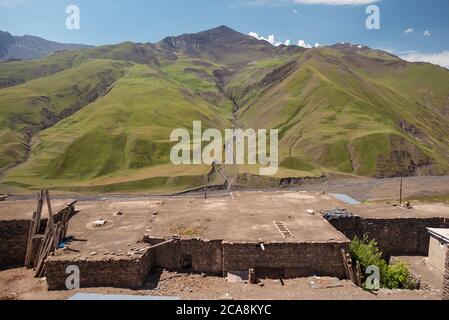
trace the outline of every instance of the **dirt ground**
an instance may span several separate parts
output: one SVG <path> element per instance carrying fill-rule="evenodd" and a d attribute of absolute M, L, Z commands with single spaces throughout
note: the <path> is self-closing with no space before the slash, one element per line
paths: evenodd
<path fill-rule="evenodd" d="M 424 287 L 429 287 L 436 291 L 437 293 L 441 293 L 443 288 L 443 275 L 430 265 L 429 265 L 427 257 L 417 256 L 402 256 L 400 257 L 393 257 L 394 260 L 398 260 L 403 262 L 407 264 L 411 273 L 417 276 L 421 279 L 421 285 Z"/>
<path fill-rule="evenodd" d="M 289 188 L 293 191 L 301 190 L 304 191 L 325 191 L 328 193 L 339 193 L 346 194 L 361 202 L 372 201 L 399 201 L 399 196 L 400 178 L 392 178 L 380 179 L 361 177 L 348 178 L 334 177 L 330 177 L 327 181 L 321 182 L 311 182 L 303 186 Z M 404 199 L 411 199 L 434 195 L 449 195 L 449 176 L 426 176 L 424 177 L 407 177 L 403 178 L 403 195 Z M 54 199 L 67 200 L 74 197 L 80 201 L 93 201 L 109 199 L 114 199 L 118 201 L 125 199 L 133 199 L 137 200 L 143 198 L 148 199 L 150 195 L 145 193 L 123 194 L 69 194 L 65 192 L 53 191 L 52 196 Z M 9 200 L 35 200 L 36 197 L 35 192 L 23 190 L 7 189 L 3 189 L 0 183 L 0 194 L 10 194 Z M 192 192 L 176 196 L 179 197 L 203 197 L 202 192 Z M 209 196 L 222 196 L 227 194 L 227 192 L 221 191 L 209 191 Z M 262 191 L 273 191 L 273 189 L 265 189 Z M 154 195 L 154 199 L 162 197 Z"/>
<path fill-rule="evenodd" d="M 204 275 L 174 273 L 160 270 L 150 275 L 146 284 L 141 290 L 131 290 L 111 288 L 103 288 L 83 289 L 75 291 L 47 291 L 45 279 L 34 279 L 32 271 L 20 268 L 0 272 L 0 300 L 67 300 L 77 292 L 88 293 L 177 297 L 184 300 L 226 300 L 230 299 L 237 300 L 441 300 L 439 293 L 433 290 L 419 291 L 381 290 L 376 294 L 366 292 L 347 281 L 343 281 L 332 278 L 321 278 L 315 277 L 287 280 L 262 280 L 260 285 L 252 285 L 244 283 L 231 283 L 223 278 L 202 276 Z"/>
<path fill-rule="evenodd" d="M 301 190 L 319 191 L 323 190 L 329 193 L 341 193 L 346 194 L 357 200 L 362 202 L 369 201 L 398 201 L 400 196 L 400 178 L 377 179 L 371 178 L 345 178 L 343 179 L 330 179 L 329 181 L 321 182 L 305 186 Z M 403 178 L 403 199 L 409 199 L 419 198 L 423 196 L 449 194 L 449 176 L 429 176 L 427 177 L 409 177 Z"/>

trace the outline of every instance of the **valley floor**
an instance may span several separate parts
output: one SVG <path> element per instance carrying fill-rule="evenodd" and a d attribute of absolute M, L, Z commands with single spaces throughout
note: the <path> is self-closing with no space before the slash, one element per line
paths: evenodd
<path fill-rule="evenodd" d="M 361 202 L 380 202 L 399 201 L 400 178 L 377 179 L 360 177 L 362 178 L 330 178 L 325 181 L 312 183 L 298 187 L 291 187 L 290 190 L 317 191 L 324 191 L 328 193 L 336 193 L 345 194 Z M 408 177 L 402 178 L 403 182 L 403 199 L 420 202 L 442 202 L 449 203 L 449 176 L 426 176 L 424 177 Z M 106 198 L 117 200 L 129 200 L 141 198 L 147 199 L 149 194 L 143 192 L 128 194 L 124 193 L 120 194 L 77 194 L 76 198 L 81 201 L 91 201 L 102 200 Z M 0 194 L 11 194 L 9 200 L 35 200 L 35 191 L 23 191 L 17 192 L 0 184 Z M 54 191 L 52 193 L 54 199 L 71 199 L 76 196 L 70 193 L 66 193 Z M 194 196 L 203 197 L 203 192 L 201 191 L 178 195 L 181 196 Z M 207 193 L 211 196 L 227 195 L 226 191 L 210 191 Z M 263 189 L 260 191 L 271 191 L 274 189 Z M 255 191 L 255 189 L 246 189 L 249 191 Z M 155 196 L 158 200 L 161 196 Z"/>

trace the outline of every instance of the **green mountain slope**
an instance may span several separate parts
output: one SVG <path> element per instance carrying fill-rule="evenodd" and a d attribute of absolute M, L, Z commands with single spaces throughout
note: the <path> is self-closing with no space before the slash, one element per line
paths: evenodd
<path fill-rule="evenodd" d="M 449 172 L 449 71 L 429 64 L 410 64 L 384 52 L 346 44 L 307 50 L 293 46 L 275 47 L 224 27 L 200 33 L 167 38 L 156 44 L 125 43 L 73 52 L 63 52 L 35 61 L 0 63 L 0 169 L 3 185 L 31 189 L 45 186 L 56 189 L 81 192 L 104 192 L 181 190 L 205 185 L 210 168 L 206 166 L 173 166 L 169 159 L 171 147 L 170 134 L 176 128 L 191 128 L 193 120 L 201 120 L 204 127 L 223 129 L 234 127 L 264 129 L 278 128 L 280 132 L 280 169 L 276 177 L 318 176 L 331 173 L 380 177 L 443 174 Z M 235 178 L 245 174 L 257 174 L 257 167 L 241 166 L 230 171 Z"/>
<path fill-rule="evenodd" d="M 271 73 L 254 81 L 254 76 L 247 86 L 231 82 L 228 86 L 229 92 L 238 100 L 241 107 L 238 117 L 242 126 L 260 128 L 272 127 L 280 129 L 282 165 L 292 169 L 319 167 L 325 170 L 343 172 L 360 175 L 383 177 L 420 174 L 440 174 L 448 171 L 448 142 L 449 123 L 447 118 L 449 89 L 446 85 L 449 72 L 442 68 L 426 64 L 409 64 L 389 55 L 365 49 L 357 50 L 338 47 L 311 50 L 279 67 L 274 67 Z M 250 67 L 243 72 L 253 75 L 254 69 Z M 424 78 L 427 85 L 421 86 Z"/>

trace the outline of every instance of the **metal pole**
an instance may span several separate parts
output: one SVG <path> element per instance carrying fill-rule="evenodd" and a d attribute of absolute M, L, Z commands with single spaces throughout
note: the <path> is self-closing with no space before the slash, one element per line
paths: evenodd
<path fill-rule="evenodd" d="M 402 205 L 403 191 L 403 180 L 401 177 L 400 184 L 400 205 Z"/>

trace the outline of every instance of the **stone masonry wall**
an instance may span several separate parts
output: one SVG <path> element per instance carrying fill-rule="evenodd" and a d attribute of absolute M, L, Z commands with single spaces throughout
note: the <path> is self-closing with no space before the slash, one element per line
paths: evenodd
<path fill-rule="evenodd" d="M 257 277 L 278 277 L 291 278 L 311 276 L 315 275 L 345 278 L 345 273 L 341 255 L 341 249 L 348 249 L 349 242 L 307 243 L 268 243 L 264 244 L 265 250 L 262 249 L 259 243 L 241 243 L 223 242 L 224 271 L 246 271 L 253 268 L 256 269 Z"/>
<path fill-rule="evenodd" d="M 426 228 L 449 228 L 449 219 L 445 218 L 432 218 L 420 219 L 416 218 L 400 219 L 366 219 L 356 216 L 352 218 L 329 221 L 333 226 L 351 240 L 356 236 L 360 238 L 367 234 L 370 239 L 375 239 L 378 243 L 381 250 L 386 257 L 392 256 L 413 255 L 427 256 L 429 248 L 429 244 L 430 236 Z"/>
<path fill-rule="evenodd" d="M 220 240 L 211 241 L 196 239 L 184 239 L 180 241 L 168 244 L 152 249 L 154 256 L 154 265 L 171 270 L 180 270 L 187 269 L 194 272 L 201 272 L 209 274 L 226 275 L 228 271 L 247 271 L 252 268 L 258 269 L 258 276 L 264 277 L 275 273 L 279 276 L 289 278 L 318 275 L 338 277 L 344 278 L 345 276 L 340 250 L 348 248 L 349 242 L 312 243 L 266 243 L 264 252 L 259 243 L 233 243 Z M 163 242 L 164 238 L 154 238 L 146 237 L 144 241 L 153 245 Z"/>
<path fill-rule="evenodd" d="M 188 269 L 194 272 L 212 274 L 221 276 L 223 271 L 223 257 L 222 240 L 216 240 L 212 241 L 196 239 L 184 239 L 179 242 L 170 243 L 150 250 L 154 251 L 153 252 L 156 266 L 163 267 L 169 270 L 179 270 Z M 155 245 L 166 240 L 163 238 L 157 238 L 145 237 L 144 241 L 152 245 Z"/>
<path fill-rule="evenodd" d="M 11 220 L 7 221 L 0 221 L 0 269 L 14 266 L 23 265 L 25 258 L 27 246 L 27 241 L 31 222 L 23 220 Z"/>
<path fill-rule="evenodd" d="M 78 267 L 80 271 L 80 288 L 99 287 L 107 287 L 120 288 L 139 289 L 143 286 L 148 275 L 153 266 L 154 261 L 151 253 L 149 250 L 139 258 L 125 258 L 121 259 L 113 258 L 109 258 L 102 260 L 90 260 L 84 259 L 62 260 L 55 258 L 51 258 L 46 261 L 45 266 L 48 288 L 48 290 L 63 290 L 67 289 L 65 284 L 68 276 L 65 272 L 68 266 L 74 265 Z"/>
<path fill-rule="evenodd" d="M 448 247 L 446 255 L 446 266 L 444 278 L 443 287 L 443 300 L 449 300 L 449 247 Z"/>
<path fill-rule="evenodd" d="M 0 269 L 2 269 L 19 266 L 23 266 L 25 259 L 27 247 L 27 243 L 31 221 L 31 213 L 30 215 L 30 220 L 0 220 Z M 47 222 L 47 218 L 41 219 L 39 234 L 44 234 Z M 58 222 L 62 218 L 63 210 L 54 215 L 55 222 Z M 33 243 L 39 245 L 39 240 Z M 35 245 L 33 245 L 33 250 L 37 249 Z M 68 211 L 68 208 L 63 209 Z M 75 211 L 71 217 L 76 213 Z"/>

